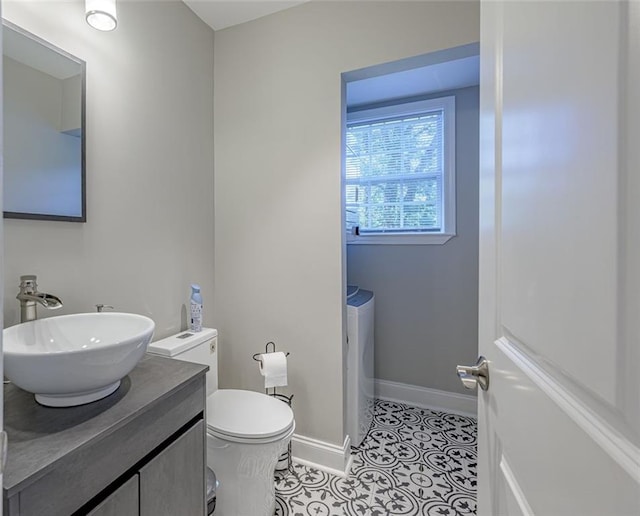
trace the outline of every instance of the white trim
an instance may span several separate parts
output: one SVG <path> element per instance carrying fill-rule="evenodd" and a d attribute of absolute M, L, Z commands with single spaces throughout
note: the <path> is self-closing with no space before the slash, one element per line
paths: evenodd
<path fill-rule="evenodd" d="M 407 234 L 390 232 L 377 234 L 369 234 L 349 239 L 347 243 L 354 244 L 386 245 L 390 244 L 419 245 L 439 245 L 443 244 L 456 234 L 456 120 L 457 116 L 455 95 L 440 97 L 420 101 L 400 103 L 382 107 L 346 112 L 347 123 L 343 125 L 343 146 L 346 136 L 347 126 L 352 123 L 374 121 L 394 117 L 399 117 L 439 110 L 443 110 L 443 133 L 444 159 L 442 175 L 442 222 L 441 227 L 442 233 L 419 233 Z M 346 181 L 344 165 L 346 154 L 343 154 L 343 170 L 342 178 L 343 200 Z"/>
<path fill-rule="evenodd" d="M 456 124 L 457 114 L 455 96 L 437 99 L 445 105 L 444 116 L 444 150 L 445 158 L 443 178 L 443 200 L 444 204 L 442 213 L 443 221 L 442 225 L 443 233 L 452 235 L 456 235 Z"/>
<path fill-rule="evenodd" d="M 399 402 L 424 408 L 435 409 L 463 415 L 467 416 L 476 417 L 477 413 L 477 397 L 406 384 L 383 380 L 375 379 L 375 386 L 376 397 L 385 400 Z"/>
<path fill-rule="evenodd" d="M 397 234 L 375 235 L 347 235 L 347 244 L 370 245 L 440 245 L 444 244 L 456 234 L 434 233 L 415 233 L 413 234 Z"/>
<path fill-rule="evenodd" d="M 579 398 L 543 369 L 513 343 L 505 337 L 500 337 L 495 344 L 536 386 L 558 405 L 563 412 L 569 417 L 622 468 L 637 482 L 640 483 L 640 449 L 618 432 L 606 421 Z"/>
<path fill-rule="evenodd" d="M 503 455 L 500 461 L 500 468 L 506 483 L 518 505 L 523 516 L 534 516 L 534 513 L 529 504 L 523 491 L 507 461 L 505 456 Z"/>
<path fill-rule="evenodd" d="M 319 469 L 334 475 L 347 477 L 352 463 L 350 436 L 346 436 L 342 447 L 301 435 L 294 434 L 292 438 L 292 460 L 297 463 Z"/>
<path fill-rule="evenodd" d="M 347 124 L 372 122 L 384 119 L 392 119 L 397 117 L 401 117 L 421 114 L 425 112 L 443 110 L 443 111 L 452 110 L 455 112 L 455 96 L 448 96 L 410 102 L 404 102 L 401 100 L 397 103 L 382 107 L 377 107 L 347 112 Z"/>

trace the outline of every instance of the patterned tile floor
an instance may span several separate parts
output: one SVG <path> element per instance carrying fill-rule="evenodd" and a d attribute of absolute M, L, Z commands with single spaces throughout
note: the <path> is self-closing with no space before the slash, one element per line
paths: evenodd
<path fill-rule="evenodd" d="M 292 472 L 277 477 L 276 484 L 277 499 L 275 516 L 462 516 L 476 513 L 476 473 L 477 459 L 476 420 L 472 418 L 385 401 L 376 400 L 373 426 L 354 457 L 354 461 L 349 478 L 340 478 L 315 469 L 295 464 Z"/>

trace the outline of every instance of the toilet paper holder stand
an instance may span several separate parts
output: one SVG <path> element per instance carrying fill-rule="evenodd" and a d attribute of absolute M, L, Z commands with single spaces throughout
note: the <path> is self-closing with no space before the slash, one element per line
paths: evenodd
<path fill-rule="evenodd" d="M 265 389 L 265 393 L 287 404 L 291 407 L 292 405 L 293 394 L 288 396 L 284 394 L 278 393 L 275 387 L 271 389 Z M 292 473 L 291 445 L 290 441 L 286 452 L 281 457 L 278 462 L 279 463 L 286 460 L 287 464 L 286 468 L 276 468 L 276 471 L 281 471 L 285 469 Z M 271 341 L 265 345 L 265 353 L 271 353 L 276 352 L 276 347 L 275 342 Z M 252 358 L 259 363 L 263 361 L 259 358 L 263 353 L 255 353 Z M 289 357 L 290 353 L 286 351 L 285 356 Z"/>
<path fill-rule="evenodd" d="M 287 402 L 291 407 L 291 401 L 294 395 L 287 396 L 283 394 L 278 394 L 275 387 L 270 390 L 271 389 L 265 389 L 266 394 L 273 396 L 281 400 Z M 271 341 L 266 344 L 265 349 L 265 353 L 271 353 L 276 352 L 276 347 L 275 342 Z M 263 361 L 259 358 L 263 353 L 256 353 L 252 356 L 254 360 L 261 363 Z M 290 353 L 286 351 L 285 356 L 289 357 Z"/>
<path fill-rule="evenodd" d="M 277 352 L 276 351 L 276 347 L 275 342 L 271 341 L 265 345 L 265 353 Z M 261 362 L 260 355 L 261 357 L 262 353 L 255 353 L 252 358 L 256 361 Z M 288 357 L 291 354 L 288 352 L 284 355 Z M 271 345 L 271 349 L 269 349 L 270 347 Z"/>

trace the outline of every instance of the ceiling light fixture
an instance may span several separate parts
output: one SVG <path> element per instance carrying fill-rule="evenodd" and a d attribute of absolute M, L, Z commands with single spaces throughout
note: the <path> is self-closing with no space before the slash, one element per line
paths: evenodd
<path fill-rule="evenodd" d="M 115 29 L 117 25 L 116 0 L 85 0 L 86 21 L 89 25 L 98 30 L 103 31 L 111 31 Z"/>

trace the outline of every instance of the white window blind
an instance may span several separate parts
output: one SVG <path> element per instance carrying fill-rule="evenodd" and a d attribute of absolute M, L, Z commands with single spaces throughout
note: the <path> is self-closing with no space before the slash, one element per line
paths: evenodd
<path fill-rule="evenodd" d="M 400 105 L 394 114 L 393 107 L 349 117 L 346 133 L 345 196 L 346 222 L 358 226 L 360 235 L 383 235 L 445 233 L 447 189 L 452 185 L 449 158 L 446 126 L 451 118 L 447 112 L 446 104 L 430 101 Z M 417 107 L 423 110 L 414 111 Z"/>

